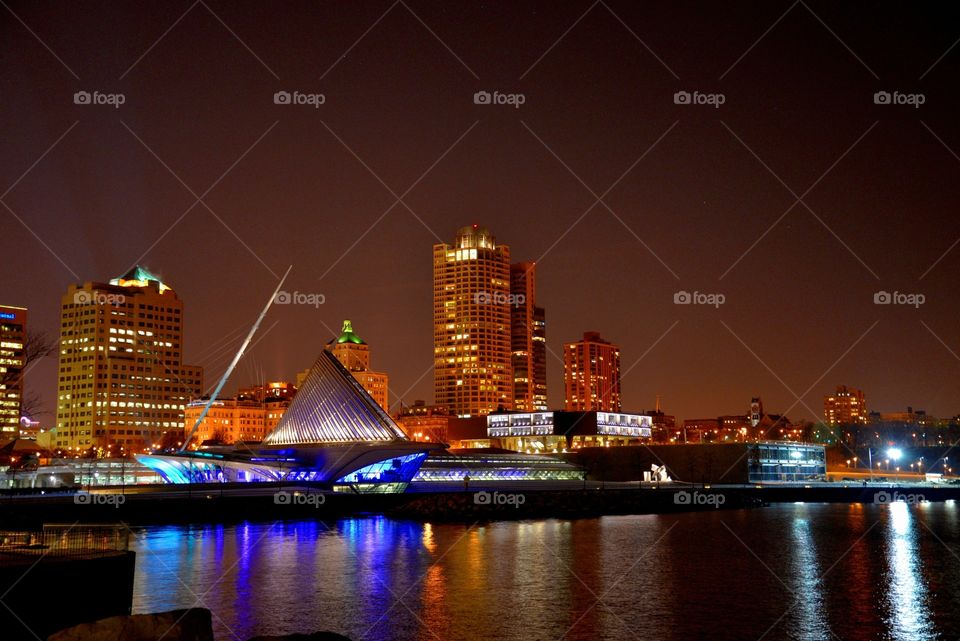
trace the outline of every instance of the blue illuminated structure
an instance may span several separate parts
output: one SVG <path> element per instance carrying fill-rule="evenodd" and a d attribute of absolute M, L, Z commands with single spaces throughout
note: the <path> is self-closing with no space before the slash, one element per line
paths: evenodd
<path fill-rule="evenodd" d="M 442 448 L 442 445 L 409 441 L 403 432 L 331 353 L 325 350 L 321 354 L 282 419 L 261 445 L 249 447 L 221 447 L 192 452 L 187 451 L 168 454 L 137 455 L 138 460 L 155 471 L 169 484 L 234 482 L 317 482 L 327 484 L 333 489 L 361 492 L 403 492 L 431 450 Z"/>
<path fill-rule="evenodd" d="M 451 454 L 442 444 L 410 441 L 396 424 L 330 352 L 324 351 L 317 360 L 284 416 L 262 444 L 248 447 L 223 446 L 168 454 L 137 455 L 138 460 L 172 484 L 203 483 L 298 482 L 321 483 L 332 491 L 367 493 L 397 493 L 406 491 L 410 483 L 416 481 L 420 487 L 436 487 L 445 482 L 463 482 L 466 477 L 479 481 L 570 481 L 583 479 L 584 469 L 555 458 L 502 452 Z"/>

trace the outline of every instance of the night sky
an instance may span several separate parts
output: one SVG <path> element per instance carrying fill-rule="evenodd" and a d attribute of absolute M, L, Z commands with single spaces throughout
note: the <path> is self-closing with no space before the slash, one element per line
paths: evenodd
<path fill-rule="evenodd" d="M 659 393 L 666 411 L 684 419 L 747 411 L 751 395 L 796 420 L 820 418 L 823 396 L 840 382 L 864 389 L 870 410 L 896 411 L 910 405 L 944 417 L 960 413 L 960 332 L 955 284 L 960 276 L 960 129 L 957 125 L 960 21 L 940 3 L 915 3 L 439 2 L 47 2 L 2 2 L 0 8 L 0 225 L 0 303 L 29 307 L 31 326 L 58 333 L 59 300 L 71 282 L 110 280 L 138 261 L 162 277 L 185 300 L 185 362 L 205 365 L 207 385 L 213 386 L 287 265 L 295 266 L 285 289 L 324 295 L 323 306 L 274 306 L 226 391 L 261 379 L 289 379 L 308 366 L 345 317 L 372 347 L 374 368 L 389 373 L 392 395 L 432 401 L 432 246 L 471 222 L 486 225 L 518 260 L 538 260 L 538 303 L 547 309 L 550 404 L 563 405 L 561 345 L 592 329 L 622 346 L 624 410 L 650 409 Z M 53 423 L 57 364 L 50 358 L 28 373 L 28 387 L 42 394 Z M 925 295 L 921 307 L 873 304 L 878 290 Z M 673 304 L 680 291 L 724 294 L 722 307 Z M 524 94 L 523 106 L 473 104 L 476 91 Z M 124 94 L 123 106 L 73 104 L 77 91 Z M 273 104 L 276 91 L 325 95 L 321 106 Z M 677 91 L 724 95 L 721 106 L 674 104 Z M 924 105 L 874 104 L 877 91 L 922 94 Z"/>

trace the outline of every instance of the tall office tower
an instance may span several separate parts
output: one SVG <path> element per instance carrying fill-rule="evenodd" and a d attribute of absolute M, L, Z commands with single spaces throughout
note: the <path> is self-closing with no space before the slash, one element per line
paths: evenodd
<path fill-rule="evenodd" d="M 26 332 L 27 311 L 25 308 L 0 305 L 0 441 L 17 438 L 19 434 L 23 394 L 23 371 L 25 363 L 27 337 Z"/>
<path fill-rule="evenodd" d="M 584 411 L 591 410 L 621 412 L 620 362 L 619 347 L 602 339 L 598 332 L 586 332 L 580 341 L 564 345 L 565 409 L 569 411 Z"/>
<path fill-rule="evenodd" d="M 533 409 L 539 411 L 548 409 L 547 390 L 547 355 L 545 309 L 541 307 L 534 307 L 533 357 L 534 374 Z"/>
<path fill-rule="evenodd" d="M 863 424 L 867 422 L 868 414 L 866 409 L 865 396 L 861 390 L 848 387 L 840 384 L 836 389 L 836 394 L 824 396 L 824 410 L 826 422 L 831 425 L 844 424 Z"/>
<path fill-rule="evenodd" d="M 546 396 L 546 364 L 545 309 L 535 306 L 536 290 L 536 271 L 534 262 L 521 262 L 510 265 L 510 295 L 509 300 L 511 319 L 511 357 L 513 381 L 513 409 L 527 412 L 547 409 Z"/>
<path fill-rule="evenodd" d="M 388 375 L 384 373 L 372 371 L 370 367 L 370 350 L 366 342 L 353 332 L 351 320 L 344 320 L 341 335 L 327 343 L 327 347 L 347 370 L 360 382 L 363 387 L 386 412 L 389 408 Z"/>
<path fill-rule="evenodd" d="M 495 239 L 486 228 L 473 225 L 458 230 L 453 244 L 437 244 L 433 246 L 434 320 L 434 378 L 435 404 L 447 407 L 452 414 L 463 417 L 485 415 L 500 408 L 510 409 L 514 404 L 511 347 L 510 255 L 508 246 L 496 244 Z"/>
<path fill-rule="evenodd" d="M 159 442 L 165 432 L 184 429 L 184 408 L 191 398 L 201 396 L 203 384 L 202 367 L 182 364 L 183 303 L 172 289 L 146 270 L 138 266 L 108 283 L 89 282 L 70 286 L 61 300 L 61 327 L 57 417 L 55 445 L 84 450 L 92 447 L 137 450 Z"/>

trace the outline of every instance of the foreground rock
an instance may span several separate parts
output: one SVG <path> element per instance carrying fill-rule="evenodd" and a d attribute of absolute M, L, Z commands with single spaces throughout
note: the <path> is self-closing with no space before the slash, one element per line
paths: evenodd
<path fill-rule="evenodd" d="M 77 625 L 60 631 L 48 637 L 48 641 L 156 641 L 161 638 L 167 641 L 214 641 L 210 611 L 201 607 L 160 613 L 110 617 L 95 622 Z"/>
<path fill-rule="evenodd" d="M 110 617 L 95 622 L 77 625 L 60 631 L 48 637 L 48 641 L 159 641 L 214 641 L 210 610 L 201 608 L 192 608 L 159 613 Z M 309 634 L 298 633 L 286 635 L 253 637 L 250 641 L 352 641 L 346 637 L 329 631 L 320 631 Z"/>
<path fill-rule="evenodd" d="M 323 631 L 319 631 L 311 634 L 303 634 L 299 633 L 286 635 L 272 636 L 259 636 L 251 638 L 249 641 L 351 641 L 350 639 L 341 635 L 331 632 Z"/>

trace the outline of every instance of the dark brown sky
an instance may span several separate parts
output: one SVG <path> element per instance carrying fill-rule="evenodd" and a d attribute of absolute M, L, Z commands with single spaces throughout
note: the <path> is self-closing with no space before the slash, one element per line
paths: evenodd
<path fill-rule="evenodd" d="M 958 300 L 960 217 L 960 128 L 957 123 L 960 21 L 938 4 L 893 3 L 443 2 L 75 3 L 7 0 L 0 10 L 0 195 L 0 221 L 0 303 L 29 306 L 33 325 L 56 332 L 60 297 L 70 282 L 110 279 L 139 259 L 178 291 L 186 302 L 186 360 L 204 365 L 211 386 L 287 264 L 295 266 L 287 289 L 325 295 L 325 305 L 275 307 L 227 391 L 258 377 L 285 378 L 308 366 L 343 318 L 349 317 L 404 401 L 432 397 L 431 245 L 465 223 L 485 223 L 518 259 L 539 259 L 539 303 L 547 308 L 550 350 L 590 329 L 622 345 L 625 407 L 648 408 L 660 392 L 666 410 L 687 418 L 746 411 L 751 395 L 762 395 L 768 408 L 801 420 L 821 411 L 823 395 L 839 382 L 864 388 L 870 409 L 893 411 L 909 404 L 943 416 L 960 413 Z M 30 372 L 29 383 L 54 408 L 56 368 L 50 361 Z M 872 303 L 878 289 L 926 295 L 920 308 Z M 473 104 L 478 90 L 525 94 L 522 107 Z M 279 90 L 325 94 L 321 107 L 272 104 Z M 724 294 L 721 308 L 673 303 L 677 290 Z M 124 94 L 121 108 L 72 103 L 80 90 Z M 924 94 L 922 107 L 873 104 L 876 91 Z M 724 94 L 722 107 L 674 104 L 676 91 Z M 550 404 L 562 404 L 562 364 L 550 358 Z M 630 167 L 603 202 L 587 210 Z"/>

